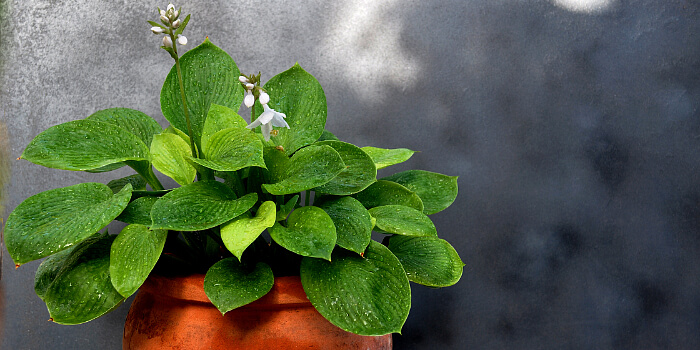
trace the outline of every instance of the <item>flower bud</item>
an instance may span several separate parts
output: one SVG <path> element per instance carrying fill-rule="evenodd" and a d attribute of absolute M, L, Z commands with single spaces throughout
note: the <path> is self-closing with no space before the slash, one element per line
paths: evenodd
<path fill-rule="evenodd" d="M 160 27 L 155 27 L 155 26 L 151 28 L 151 30 L 153 33 L 154 34 L 161 34 L 165 31 L 162 30 L 164 29 Z"/>
<path fill-rule="evenodd" d="M 161 18 L 161 22 L 167 25 L 171 24 L 170 23 L 169 19 L 165 15 L 161 15 L 160 20 Z"/>
<path fill-rule="evenodd" d="M 159 14 L 162 16 L 165 16 L 166 15 L 166 11 L 164 10 L 160 10 Z"/>
<path fill-rule="evenodd" d="M 179 13 L 176 9 L 173 13 L 173 17 L 171 18 L 176 19 L 179 17 Z"/>
<path fill-rule="evenodd" d="M 269 103 L 270 98 L 268 94 L 264 92 L 261 92 L 259 98 L 259 102 L 264 105 L 268 103 Z"/>
<path fill-rule="evenodd" d="M 253 106 L 254 102 L 254 97 L 253 95 L 249 90 L 244 99 L 244 102 L 245 106 L 249 108 Z"/>
<path fill-rule="evenodd" d="M 239 77 L 239 81 L 244 84 L 248 83 L 249 82 L 248 78 L 242 75 L 240 76 Z"/>
<path fill-rule="evenodd" d="M 253 90 L 255 86 L 254 85 L 250 83 L 246 83 L 245 88 L 250 91 Z"/>
<path fill-rule="evenodd" d="M 180 26 L 181 22 L 179 19 L 177 20 L 176 20 L 172 23 L 172 27 L 174 28 L 178 28 Z"/>
<path fill-rule="evenodd" d="M 174 5 L 171 3 L 167 6 L 166 11 L 174 10 L 175 6 L 174 8 Z"/>
<path fill-rule="evenodd" d="M 187 43 L 187 39 L 186 37 L 182 35 L 178 35 L 177 40 L 180 45 L 186 45 Z"/>
<path fill-rule="evenodd" d="M 170 48 L 172 48 L 173 44 L 171 39 L 170 36 L 164 36 L 162 42 L 163 46 Z"/>

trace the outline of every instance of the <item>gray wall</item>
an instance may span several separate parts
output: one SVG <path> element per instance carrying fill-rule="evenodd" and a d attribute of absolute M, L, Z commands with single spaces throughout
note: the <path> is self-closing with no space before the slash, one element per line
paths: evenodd
<path fill-rule="evenodd" d="M 436 290 L 413 285 L 413 308 L 401 336 L 395 336 L 396 349 L 613 349 L 700 349 L 700 111 L 700 4 L 693 0 L 512 0 L 378 1 L 366 0 L 314 1 L 238 1 L 182 1 L 185 11 L 193 13 L 188 36 L 191 48 L 208 36 L 234 58 L 243 72 L 262 72 L 266 79 L 298 62 L 321 81 L 328 98 L 328 129 L 353 144 L 420 150 L 406 166 L 460 176 L 460 195 L 452 208 L 433 216 L 440 236 L 453 243 L 467 265 L 462 280 L 454 287 Z M 99 109 L 121 106 L 141 110 L 165 125 L 158 104 L 159 89 L 171 64 L 144 20 L 155 19 L 154 6 L 167 4 L 148 1 L 0 1 L 5 6 L 0 23 L 0 118 L 8 127 L 12 176 L 6 203 L 8 211 L 34 193 L 87 181 L 105 181 L 127 174 L 120 171 L 99 176 L 43 168 L 15 159 L 32 137 L 52 125 L 85 117 Z M 33 262 L 15 271 L 7 255 L 3 261 L 5 327 L 1 349 L 119 349 L 127 305 L 102 318 L 79 327 L 50 324 L 44 304 L 33 293 L 33 274 L 38 264 Z"/>

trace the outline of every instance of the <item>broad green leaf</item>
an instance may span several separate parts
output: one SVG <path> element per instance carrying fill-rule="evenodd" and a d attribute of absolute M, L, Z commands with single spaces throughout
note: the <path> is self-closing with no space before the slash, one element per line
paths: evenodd
<path fill-rule="evenodd" d="M 382 179 L 385 180 L 399 183 L 417 194 L 421 199 L 424 205 L 424 213 L 430 215 L 442 211 L 451 205 L 454 201 L 458 192 L 457 176 L 449 176 L 437 173 L 421 170 L 407 170 Z"/>
<path fill-rule="evenodd" d="M 244 128 L 247 126 L 247 122 L 235 111 L 227 107 L 214 104 L 212 104 L 208 112 L 206 120 L 203 127 L 201 143 L 203 149 L 207 149 L 207 143 L 212 136 L 219 131 L 230 128 Z"/>
<path fill-rule="evenodd" d="M 375 164 L 377 169 L 382 169 L 392 165 L 398 164 L 407 161 L 416 152 L 411 150 L 403 148 L 395 149 L 385 149 L 373 147 L 362 147 L 362 150 L 366 152 L 373 160 Z"/>
<path fill-rule="evenodd" d="M 20 264 L 48 256 L 72 246 L 97 232 L 118 216 L 128 204 L 131 197 L 132 187 L 128 183 L 118 194 L 113 194 L 112 190 L 104 184 L 96 183 L 83 183 L 77 185 L 45 191 L 28 198 L 23 202 L 9 215 L 5 228 L 5 243 L 10 254 L 15 263 Z"/>
<path fill-rule="evenodd" d="M 66 260 L 71 254 L 75 248 L 81 244 L 61 251 L 46 258 L 39 266 L 35 274 L 35 281 L 34 288 L 37 295 L 43 300 L 47 290 L 65 264 Z"/>
<path fill-rule="evenodd" d="M 133 294 L 143 283 L 149 275 L 161 255 L 167 236 L 167 230 L 157 230 L 151 231 L 146 226 L 137 224 L 126 226 L 112 243 L 109 258 L 109 270 L 112 284 L 121 295 L 126 298 Z"/>
<path fill-rule="evenodd" d="M 167 133 L 177 135 L 183 139 L 189 146 L 190 142 L 190 139 L 188 135 L 184 132 L 170 125 L 165 130 L 164 128 L 163 133 Z"/>
<path fill-rule="evenodd" d="M 327 130 L 324 129 L 323 132 L 317 141 L 325 141 L 329 140 L 334 141 L 339 141 L 339 139 L 332 133 Z"/>
<path fill-rule="evenodd" d="M 158 199 L 158 197 L 145 196 L 136 199 L 129 203 L 121 214 L 115 219 L 130 224 L 139 224 L 147 226 L 152 226 L 151 211 L 153 206 Z"/>
<path fill-rule="evenodd" d="M 336 230 L 333 221 L 326 212 L 320 208 L 311 206 L 307 206 L 298 209 L 292 212 L 287 220 L 288 226 L 285 227 L 277 223 L 268 230 L 272 239 L 281 246 L 290 251 L 303 256 L 321 258 L 330 260 L 333 249 L 336 243 Z"/>
<path fill-rule="evenodd" d="M 146 145 L 138 137 L 122 128 L 109 123 L 90 120 L 76 120 L 50 127 L 35 137 L 24 151 L 21 157 L 33 163 L 51 168 L 66 170 L 91 170 L 128 160 L 149 160 L 149 151 Z"/>
<path fill-rule="evenodd" d="M 400 205 L 387 205 L 376 207 L 369 209 L 369 214 L 376 219 L 376 228 L 384 232 L 409 236 L 437 236 L 437 232 L 435 227 L 431 220 L 422 212 L 412 208 Z"/>
<path fill-rule="evenodd" d="M 372 223 L 370 214 L 360 202 L 354 198 L 350 197 L 340 197 L 321 201 L 321 203 L 314 203 L 330 216 L 334 223 L 336 229 L 337 239 L 337 245 L 341 247 L 357 253 L 363 253 L 368 244 L 371 239 Z"/>
<path fill-rule="evenodd" d="M 200 141 L 206 117 L 212 103 L 238 110 L 243 98 L 243 89 L 238 79 L 240 75 L 239 69 L 229 55 L 206 39 L 202 44 L 187 52 L 180 58 L 180 62 L 184 87 L 194 140 L 197 147 L 201 149 Z M 176 67 L 173 66 L 164 82 L 160 97 L 161 107 L 164 117 L 177 129 L 188 132 L 183 106 Z"/>
<path fill-rule="evenodd" d="M 250 218 L 242 215 L 221 226 L 221 238 L 224 244 L 229 251 L 240 260 L 246 248 L 255 241 L 258 237 L 265 229 L 273 226 L 276 221 L 276 206 L 274 202 L 270 201 L 266 201 L 260 205 L 255 217 Z"/>
<path fill-rule="evenodd" d="M 140 174 L 134 174 L 129 176 L 113 180 L 107 183 L 107 185 L 115 194 L 119 192 L 127 183 L 131 184 L 133 190 L 146 190 L 146 181 Z"/>
<path fill-rule="evenodd" d="M 398 259 L 385 247 L 372 240 L 364 253 L 364 258 L 347 251 L 335 251 L 331 262 L 312 258 L 303 258 L 301 265 L 301 279 L 304 290 L 314 307 L 329 321 L 342 329 L 356 334 L 377 336 L 400 331 L 407 318 L 411 304 L 411 292 L 408 278 Z"/>
<path fill-rule="evenodd" d="M 153 166 L 160 172 L 176 181 L 179 184 L 183 186 L 192 183 L 196 176 L 196 170 L 188 161 L 192 154 L 191 147 L 180 137 L 176 135 L 168 133 L 161 133 L 163 134 L 154 135 L 150 150 L 152 159 Z"/>
<path fill-rule="evenodd" d="M 85 120 L 105 122 L 120 127 L 133 134 L 143 141 L 145 145 L 150 145 L 154 134 L 160 133 L 162 129 L 158 123 L 151 117 L 139 111 L 125 108 L 112 108 L 95 112 Z"/>
<path fill-rule="evenodd" d="M 85 170 L 86 172 L 93 173 L 100 173 L 107 172 L 122 168 L 123 167 L 127 165 L 123 162 L 118 162 L 101 167 L 93 169 Z"/>
<path fill-rule="evenodd" d="M 263 157 L 263 145 L 259 138 L 248 129 L 234 127 L 219 131 L 209 138 L 203 151 L 203 153 L 206 159 L 190 159 L 200 165 L 218 171 L 233 171 L 252 166 L 265 167 L 265 163 Z"/>
<path fill-rule="evenodd" d="M 422 212 L 424 207 L 420 197 L 405 187 L 394 182 L 383 180 L 379 180 L 364 190 L 354 195 L 367 209 L 378 206 L 389 205 L 402 205 L 411 207 Z"/>
<path fill-rule="evenodd" d="M 277 128 L 279 135 L 271 139 L 270 144 L 275 146 L 282 145 L 287 155 L 291 155 L 300 148 L 316 141 L 323 133 L 327 115 L 327 109 L 325 93 L 317 80 L 296 64 L 291 68 L 271 78 L 264 86 L 270 97 L 269 107 L 281 113 L 286 113 L 286 121 L 291 129 Z M 257 118 L 264 112 L 262 106 L 256 101 L 255 110 Z M 256 128 L 256 132 L 260 132 L 260 128 Z"/>
<path fill-rule="evenodd" d="M 237 199 L 235 195 L 225 184 L 215 181 L 200 181 L 175 189 L 162 197 L 153 205 L 151 212 L 153 223 L 152 229 L 165 229 L 181 231 L 196 231 L 211 228 L 224 223 L 244 213 L 254 205 L 257 200 L 257 194 L 253 193 Z"/>
<path fill-rule="evenodd" d="M 46 289 L 43 298 L 47 306 L 52 321 L 61 324 L 80 324 L 96 318 L 112 310 L 121 303 L 124 299 L 112 285 L 110 277 L 110 249 L 114 236 L 103 234 L 91 237 L 78 244 L 65 259 L 62 266 L 51 283 Z"/>
<path fill-rule="evenodd" d="M 327 183 L 314 189 L 318 192 L 335 195 L 347 195 L 356 193 L 366 188 L 376 181 L 377 170 L 371 157 L 358 147 L 354 145 L 340 141 L 323 141 L 316 144 L 319 145 L 328 145 L 337 151 L 340 155 L 347 168 Z"/>
<path fill-rule="evenodd" d="M 284 179 L 274 184 L 262 184 L 263 188 L 272 194 L 277 195 L 289 194 L 304 191 L 325 184 L 331 180 L 344 170 L 346 166 L 343 162 L 341 156 L 331 147 L 326 145 L 305 147 L 294 154 L 290 160 L 289 167 L 286 169 Z"/>
<path fill-rule="evenodd" d="M 403 266 L 407 274 L 408 279 L 413 282 L 432 287 L 444 287 L 453 285 L 458 282 L 462 275 L 464 264 L 455 250 L 447 241 L 434 237 L 417 237 L 393 236 L 389 241 L 389 248 L 399 260 Z"/>
<path fill-rule="evenodd" d="M 282 181 L 286 178 L 287 171 L 291 166 L 290 158 L 283 151 L 273 147 L 264 147 L 264 160 L 266 165 L 267 171 L 266 173 L 269 181 L 275 183 Z"/>
<path fill-rule="evenodd" d="M 282 221 L 286 219 L 298 203 L 300 197 L 299 195 L 295 195 L 284 204 L 280 206 L 280 210 L 276 212 L 276 221 Z"/>
<path fill-rule="evenodd" d="M 233 258 L 228 258 L 220 261 L 213 265 L 208 271 L 205 276 L 204 283 L 204 290 L 207 296 L 222 314 L 252 302 L 262 297 L 272 289 L 274 282 L 274 276 L 272 270 L 267 264 L 260 262 L 252 269 L 241 264 Z"/>

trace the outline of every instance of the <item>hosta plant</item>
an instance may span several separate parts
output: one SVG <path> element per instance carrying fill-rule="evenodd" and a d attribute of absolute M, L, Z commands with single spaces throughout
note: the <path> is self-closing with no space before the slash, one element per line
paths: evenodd
<path fill-rule="evenodd" d="M 180 16 L 180 11 L 170 6 L 160 11 L 160 23 L 151 22 L 153 33 L 163 35 L 162 47 L 175 61 L 160 91 L 161 111 L 170 124 L 164 128 L 143 112 L 124 108 L 101 109 L 88 117 L 53 126 L 36 136 L 22 153 L 21 159 L 55 169 L 104 173 L 106 183 L 83 183 L 39 193 L 23 201 L 9 216 L 4 230 L 6 247 L 17 266 L 33 260 L 46 258 L 36 271 L 35 290 L 56 323 L 76 325 L 108 313 L 138 289 L 150 274 L 182 274 L 205 273 L 204 291 L 222 314 L 262 297 L 272 288 L 275 276 L 299 275 L 309 300 L 324 317 L 342 329 L 361 335 L 381 335 L 400 331 L 408 315 L 411 302 L 410 281 L 432 287 L 453 286 L 461 277 L 463 264 L 453 247 L 439 236 L 429 216 L 447 208 L 457 196 L 457 178 L 423 170 L 409 170 L 378 179 L 376 170 L 409 160 L 413 150 L 361 147 L 342 141 L 324 129 L 327 116 L 326 97 L 318 81 L 297 64 L 261 85 L 261 74 L 242 75 L 233 59 L 208 39 L 180 57 L 177 48 L 188 41 L 182 34 L 190 17 Z M 109 177 L 109 171 L 128 166 L 135 174 L 120 178 Z M 117 234 L 104 229 L 113 219 L 128 224 Z M 180 187 L 164 188 L 156 173 L 172 178 Z M 250 122 L 238 114 L 241 104 L 250 109 Z"/>

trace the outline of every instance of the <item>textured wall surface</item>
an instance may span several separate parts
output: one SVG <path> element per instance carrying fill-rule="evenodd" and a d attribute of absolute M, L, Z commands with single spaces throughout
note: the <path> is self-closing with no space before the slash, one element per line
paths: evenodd
<path fill-rule="evenodd" d="M 262 72 L 265 80 L 298 62 L 324 85 L 329 107 L 327 128 L 342 139 L 359 145 L 420 150 L 407 164 L 383 171 L 382 175 L 412 167 L 459 176 L 460 194 L 452 207 L 432 217 L 442 238 L 452 242 L 466 264 L 464 278 L 454 287 L 436 290 L 413 285 L 413 308 L 401 336 L 395 335 L 396 349 L 700 349 L 700 33 L 700 2 L 692 0 L 449 0 L 423 1 L 393 0 L 283 1 L 182 1 L 182 5 L 193 17 L 187 34 L 191 47 L 208 37 L 233 57 L 243 72 Z M 85 117 L 100 109 L 123 106 L 144 111 L 166 126 L 159 107 L 159 90 L 172 62 L 144 21 L 155 18 L 155 1 L 0 0 L 0 120 L 8 126 L 12 174 L 6 206 L 9 211 L 34 193 L 90 180 L 104 182 L 127 174 L 121 171 L 99 176 L 44 168 L 15 159 L 34 135 L 55 124 Z M 30 263 L 15 271 L 6 253 L 3 261 L 4 311 L 3 349 L 119 349 L 127 305 L 86 325 L 61 326 L 47 322 L 48 312 L 33 291 L 33 275 L 38 263 Z"/>

